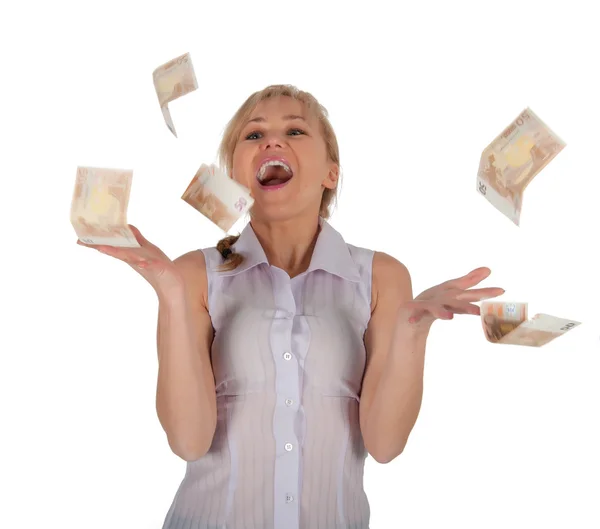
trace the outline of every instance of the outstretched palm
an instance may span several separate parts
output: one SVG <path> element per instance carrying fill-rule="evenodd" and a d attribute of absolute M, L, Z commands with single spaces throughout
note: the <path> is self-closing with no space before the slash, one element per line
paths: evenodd
<path fill-rule="evenodd" d="M 137 240 L 140 245 L 140 248 L 130 248 L 88 244 L 82 242 L 78 239 L 77 244 L 98 250 L 100 252 L 125 262 L 129 265 L 153 286 L 157 293 L 166 291 L 173 286 L 181 284 L 183 279 L 175 264 L 164 252 L 145 238 L 135 226 L 129 225 Z"/>
<path fill-rule="evenodd" d="M 478 284 L 490 275 L 491 270 L 485 267 L 481 267 L 462 277 L 450 280 L 430 288 L 421 293 L 413 300 L 405 304 L 404 308 L 410 311 L 409 323 L 417 323 L 423 321 L 431 322 L 437 319 L 452 320 L 455 314 L 467 314 L 480 315 L 480 309 L 474 302 L 492 298 L 504 294 L 504 289 L 495 287 L 474 289 L 472 287 Z"/>

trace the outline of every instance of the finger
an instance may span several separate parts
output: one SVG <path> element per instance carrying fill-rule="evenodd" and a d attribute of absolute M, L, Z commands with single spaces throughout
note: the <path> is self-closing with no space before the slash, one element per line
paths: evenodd
<path fill-rule="evenodd" d="M 111 248 L 110 246 L 100 245 L 89 244 L 78 241 L 78 244 L 82 246 L 96 250 L 102 253 L 110 255 L 111 253 Z"/>
<path fill-rule="evenodd" d="M 128 226 L 138 240 L 138 242 L 145 239 L 143 235 L 141 233 L 139 229 L 135 226 L 131 224 L 128 224 Z"/>
<path fill-rule="evenodd" d="M 97 245 L 93 248 L 101 253 L 123 260 L 123 252 L 122 248 L 115 247 L 106 245 Z"/>
<path fill-rule="evenodd" d="M 95 247 L 99 252 L 124 262 L 131 265 L 146 261 L 149 259 L 146 251 L 142 248 L 115 247 L 111 246 L 100 245 Z"/>
<path fill-rule="evenodd" d="M 462 301 L 456 301 L 454 300 L 443 306 L 444 309 L 449 311 L 455 314 L 465 314 L 480 315 L 480 307 L 474 304 Z"/>
<path fill-rule="evenodd" d="M 79 239 L 77 239 L 76 243 L 82 246 L 91 248 L 96 249 L 98 245 L 90 244 L 91 243 L 86 243 Z"/>
<path fill-rule="evenodd" d="M 137 227 L 133 226 L 135 225 L 128 224 L 129 227 L 133 233 L 136 238 L 137 242 L 142 246 L 149 245 L 149 246 L 153 246 L 142 234 Z"/>
<path fill-rule="evenodd" d="M 115 246 L 87 244 L 78 240 L 78 244 L 94 249 L 104 254 L 122 261 L 131 266 L 137 271 L 149 268 L 159 261 L 149 254 L 149 249 L 145 248 L 113 247 Z"/>
<path fill-rule="evenodd" d="M 79 245 L 100 251 L 102 253 L 110 254 L 110 253 L 114 247 L 107 245 L 100 245 L 96 244 L 86 243 L 78 239 L 76 242 Z"/>
<path fill-rule="evenodd" d="M 472 302 L 481 301 L 485 299 L 493 298 L 501 295 L 505 293 L 504 289 L 496 287 L 489 287 L 491 288 L 472 289 L 466 290 L 456 295 L 454 299 L 467 301 Z"/>
<path fill-rule="evenodd" d="M 486 267 L 481 267 L 473 270 L 464 276 L 447 281 L 441 284 L 444 288 L 456 288 L 464 290 L 478 284 L 491 274 L 491 270 Z"/>
<path fill-rule="evenodd" d="M 108 249 L 119 248 L 114 246 L 89 244 L 82 241 L 78 238 L 77 244 L 98 250 L 108 254 L 112 256 L 112 251 Z M 138 228 L 130 224 L 128 225 L 136 238 L 137 241 L 140 246 L 153 246 L 141 233 Z"/>

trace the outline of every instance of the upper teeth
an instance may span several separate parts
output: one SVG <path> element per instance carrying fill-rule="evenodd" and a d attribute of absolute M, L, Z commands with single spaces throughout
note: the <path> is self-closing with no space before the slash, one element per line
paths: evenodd
<path fill-rule="evenodd" d="M 270 160 L 263 164 L 260 168 L 257 176 L 260 181 L 264 180 L 264 178 L 267 167 L 272 166 L 282 166 L 290 175 L 292 171 L 289 166 L 283 162 L 278 160 Z"/>

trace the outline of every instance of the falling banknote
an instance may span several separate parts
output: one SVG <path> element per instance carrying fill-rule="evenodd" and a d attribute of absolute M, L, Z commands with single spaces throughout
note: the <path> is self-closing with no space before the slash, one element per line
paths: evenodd
<path fill-rule="evenodd" d="M 168 106 L 168 103 L 197 89 L 198 85 L 189 53 L 186 53 L 162 65 L 154 70 L 153 75 L 153 80 L 163 116 L 168 127 L 175 137 L 177 136 Z"/>
<path fill-rule="evenodd" d="M 566 145 L 531 109 L 527 108 L 482 152 L 477 179 L 477 189 L 489 202 L 518 226 L 520 219 L 524 190 L 533 179 Z"/>
<path fill-rule="evenodd" d="M 78 167 L 74 192 L 71 207 L 71 222 L 79 239 L 87 244 L 104 245 L 119 247 L 140 247 L 133 233 L 127 224 L 126 215 L 131 186 L 133 172 L 129 170 L 83 167 Z"/>
<path fill-rule="evenodd" d="M 181 198 L 218 226 L 225 232 L 229 231 L 235 222 L 248 211 L 254 202 L 247 188 L 230 178 L 216 166 L 203 164 L 200 168 L 183 194 Z"/>
<path fill-rule="evenodd" d="M 481 319 L 484 332 L 487 340 L 494 343 L 540 347 L 579 325 L 581 323 L 545 314 L 538 314 L 529 320 L 527 318 L 528 303 L 500 302 L 481 302 Z"/>

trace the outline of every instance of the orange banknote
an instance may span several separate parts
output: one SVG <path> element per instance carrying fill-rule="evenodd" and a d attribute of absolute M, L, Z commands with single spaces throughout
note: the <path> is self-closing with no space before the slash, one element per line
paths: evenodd
<path fill-rule="evenodd" d="M 531 109 L 527 108 L 483 151 L 478 171 L 476 188 L 491 204 L 518 226 L 520 221 L 524 190 L 534 178 L 566 145 Z"/>
<path fill-rule="evenodd" d="M 229 177 L 215 165 L 202 164 L 185 191 L 181 198 L 227 233 L 238 219 L 248 212 L 254 202 L 249 190 Z"/>
<path fill-rule="evenodd" d="M 185 95 L 199 88 L 191 60 L 190 54 L 186 53 L 160 66 L 153 71 L 153 80 L 162 113 L 166 124 L 175 137 L 177 137 L 176 131 L 168 107 L 168 103 Z"/>
<path fill-rule="evenodd" d="M 133 172 L 129 170 L 88 167 L 77 167 L 75 187 L 72 199 L 70 220 L 79 239 L 87 244 L 106 245 L 120 247 L 141 247 L 127 223 L 126 215 L 131 186 Z"/>
<path fill-rule="evenodd" d="M 481 320 L 486 340 L 496 343 L 540 347 L 559 337 L 580 324 L 580 322 L 544 314 L 538 314 L 528 320 L 527 315 L 528 303 L 502 302 L 481 302 Z"/>

